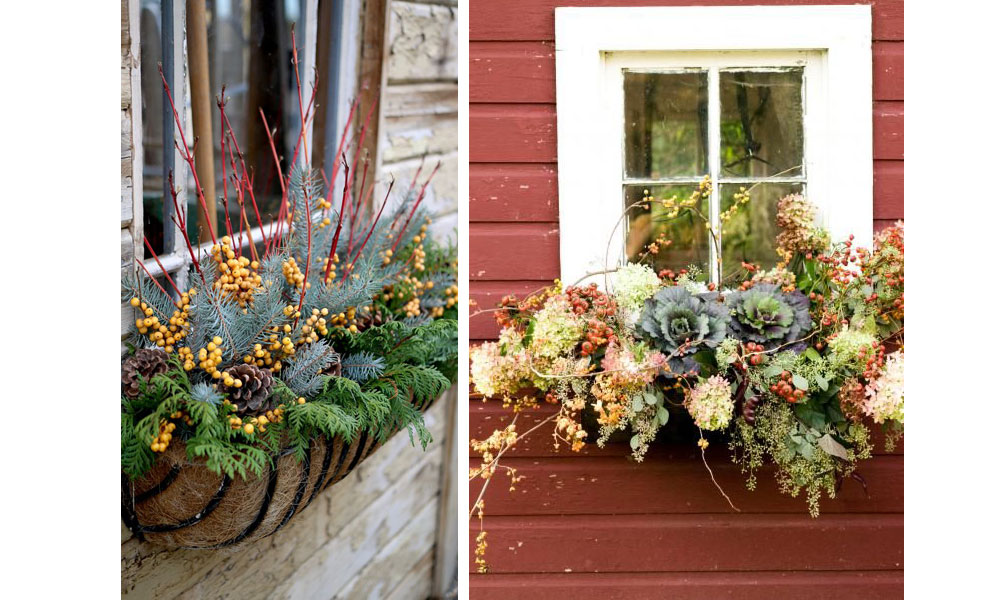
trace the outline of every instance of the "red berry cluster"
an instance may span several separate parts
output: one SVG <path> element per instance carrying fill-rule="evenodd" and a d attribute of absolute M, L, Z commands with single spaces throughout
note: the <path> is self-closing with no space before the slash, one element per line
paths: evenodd
<path fill-rule="evenodd" d="M 597 284 L 592 283 L 585 287 L 569 287 L 564 294 L 570 303 L 575 314 L 580 315 L 590 312 L 599 318 L 616 316 L 616 304 L 612 297 L 599 290 Z"/>
<path fill-rule="evenodd" d="M 658 272 L 658 277 L 663 280 L 669 283 L 675 284 L 677 279 L 682 276 L 688 274 L 688 269 L 682 268 L 677 272 L 671 269 L 663 269 Z"/>
<path fill-rule="evenodd" d="M 885 348 L 879 343 L 875 341 L 872 345 L 873 352 L 867 360 L 863 376 L 870 381 L 877 378 L 881 375 L 883 366 L 885 362 Z M 866 353 L 864 349 L 861 349 L 861 356 Z"/>
<path fill-rule="evenodd" d="M 591 355 L 602 347 L 617 340 L 610 323 L 616 312 L 616 304 L 614 299 L 598 289 L 598 285 L 594 283 L 584 287 L 571 287 L 566 290 L 565 295 L 571 305 L 573 311 L 579 315 L 588 315 L 586 322 L 585 339 L 582 343 L 579 353 L 583 358 Z"/>
<path fill-rule="evenodd" d="M 769 387 L 770 391 L 790 403 L 795 403 L 802 399 L 805 395 L 804 391 L 794 387 L 792 383 L 792 373 L 783 370 L 778 381 Z"/>
<path fill-rule="evenodd" d="M 763 353 L 765 349 L 763 345 L 757 344 L 753 342 L 747 342 L 744 347 L 749 357 L 749 363 L 754 366 L 761 365 L 765 360 Z"/>
<path fill-rule="evenodd" d="M 606 323 L 597 318 L 591 318 L 586 323 L 586 329 L 585 334 L 586 340 L 581 345 L 580 356 L 585 357 L 590 355 L 603 346 L 617 341 L 617 337 L 611 327 Z"/>

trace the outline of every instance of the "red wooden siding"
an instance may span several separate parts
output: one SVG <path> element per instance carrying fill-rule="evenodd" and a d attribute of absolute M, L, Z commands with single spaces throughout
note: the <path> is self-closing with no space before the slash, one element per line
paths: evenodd
<path fill-rule="evenodd" d="M 760 474 L 757 492 L 746 491 L 743 477 L 723 447 L 711 446 L 707 457 L 719 482 L 743 513 L 734 513 L 714 488 L 694 448 L 655 445 L 642 465 L 629 462 L 625 445 L 589 446 L 580 454 L 554 453 L 549 433 L 542 430 L 508 454 L 525 479 L 511 494 L 506 481 L 496 481 L 486 496 L 490 575 L 471 575 L 471 598 L 759 598 L 893 598 L 902 596 L 903 471 L 901 450 L 883 454 L 881 435 L 874 435 L 876 457 L 862 468 L 870 497 L 853 481 L 846 482 L 838 500 L 822 499 L 822 518 L 809 519 L 803 499 L 781 496 L 768 468 Z M 557 180 L 554 33 L 554 6 L 797 5 L 863 3 L 816 0 L 470 0 L 470 292 L 480 309 L 490 309 L 506 293 L 525 294 L 552 283 L 560 273 Z M 874 222 L 877 230 L 903 217 L 904 9 L 902 0 L 876 0 L 872 5 L 873 32 Z M 511 413 L 494 403 L 470 402 L 472 437 L 484 437 L 511 421 Z M 498 331 L 489 310 L 471 319 L 470 337 L 475 340 L 495 339 Z M 523 429 L 554 410 L 545 407 L 519 418 Z M 479 480 L 470 486 L 473 497 L 480 489 Z M 471 466 L 479 464 L 477 454 L 471 453 Z"/>

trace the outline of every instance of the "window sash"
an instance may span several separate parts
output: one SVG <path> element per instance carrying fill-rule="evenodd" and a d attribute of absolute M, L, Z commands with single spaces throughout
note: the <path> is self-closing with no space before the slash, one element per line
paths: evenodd
<path fill-rule="evenodd" d="M 615 162 L 619 173 L 617 198 L 623 199 L 626 185 L 698 184 L 704 176 L 653 178 L 632 178 L 625 175 L 627 148 L 624 81 L 624 73 L 654 73 L 658 74 L 705 73 L 707 77 L 707 127 L 708 131 L 707 148 L 708 171 L 711 181 L 711 194 L 708 207 L 711 229 L 708 233 L 709 255 L 707 265 L 701 265 L 707 272 L 711 282 L 719 285 L 722 277 L 718 246 L 713 239 L 721 237 L 721 186 L 732 183 L 753 185 L 758 182 L 801 183 L 807 192 L 811 164 L 809 138 L 814 138 L 810 130 L 807 106 L 816 99 L 809 97 L 819 93 L 817 82 L 823 56 L 820 52 L 800 51 L 751 51 L 747 52 L 609 52 L 604 54 L 604 76 L 603 95 L 607 98 L 604 119 L 617 124 L 617 139 L 604 140 L 620 148 L 620 154 Z M 778 72 L 791 68 L 802 68 L 802 123 L 804 139 L 801 176 L 725 177 L 721 175 L 720 154 L 721 132 L 720 72 Z M 612 240 L 618 240 L 619 246 L 608 253 L 621 262 L 626 262 L 625 245 L 628 233 L 626 217 L 621 222 Z M 607 130 L 612 135 L 612 127 Z"/>

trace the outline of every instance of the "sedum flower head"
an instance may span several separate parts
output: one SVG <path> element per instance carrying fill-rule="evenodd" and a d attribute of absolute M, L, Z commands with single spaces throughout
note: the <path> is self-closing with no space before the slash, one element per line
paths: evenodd
<path fill-rule="evenodd" d="M 696 386 L 690 391 L 685 402 L 685 406 L 699 428 L 706 430 L 717 430 L 724 429 L 730 422 L 734 407 L 731 395 L 730 383 L 723 377 L 716 375 L 707 379 Z"/>
<path fill-rule="evenodd" d="M 888 355 L 883 373 L 866 387 L 865 394 L 864 412 L 879 424 L 889 420 L 904 424 L 905 375 L 904 366 L 904 352 L 900 350 Z"/>
<path fill-rule="evenodd" d="M 661 286 L 661 280 L 650 266 L 636 263 L 628 263 L 616 271 L 612 276 L 613 292 L 616 303 L 629 312 L 641 311 L 645 300 L 653 295 Z"/>
<path fill-rule="evenodd" d="M 811 328 L 811 319 L 808 299 L 801 291 L 782 292 L 776 284 L 757 284 L 747 290 L 734 292 L 727 297 L 727 304 L 731 310 L 730 335 L 746 342 L 753 342 L 764 345 L 768 350 L 794 342 L 805 335 Z M 806 345 L 800 343 L 800 351 Z"/>
<path fill-rule="evenodd" d="M 645 307 L 636 326 L 638 336 L 648 341 L 654 347 L 668 356 L 670 370 L 678 374 L 682 374 L 698 368 L 691 355 L 702 349 L 716 347 L 725 337 L 728 320 L 728 311 L 724 304 L 693 295 L 683 287 L 675 286 L 663 288 L 645 302 Z"/>

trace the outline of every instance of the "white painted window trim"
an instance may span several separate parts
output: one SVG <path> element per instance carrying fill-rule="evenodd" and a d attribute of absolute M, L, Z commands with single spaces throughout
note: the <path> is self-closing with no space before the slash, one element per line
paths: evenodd
<path fill-rule="evenodd" d="M 622 86 L 618 96 L 611 89 L 607 60 L 621 61 L 631 53 L 742 52 L 742 62 L 766 51 L 806 51 L 819 57 L 816 68 L 806 64 L 807 77 L 815 75 L 806 94 L 805 159 L 811 183 L 810 198 L 821 207 L 820 220 L 838 240 L 852 233 L 862 244 L 871 238 L 873 223 L 871 24 L 870 6 L 768 6 L 737 7 L 555 8 L 558 173 L 562 280 L 570 285 L 590 273 L 614 267 L 623 258 L 622 227 L 614 231 L 608 261 L 605 255 L 610 232 L 622 214 L 621 170 L 622 122 Z M 612 97 L 619 97 L 619 118 L 610 118 Z M 594 276 L 585 279 L 605 286 L 606 277 Z"/>

